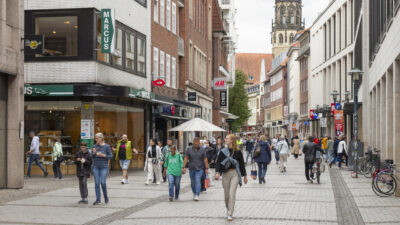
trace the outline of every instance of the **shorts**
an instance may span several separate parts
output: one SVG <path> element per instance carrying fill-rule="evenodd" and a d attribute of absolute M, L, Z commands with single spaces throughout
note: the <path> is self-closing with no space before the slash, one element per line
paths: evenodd
<path fill-rule="evenodd" d="M 127 170 L 129 168 L 130 164 L 130 160 L 119 160 L 120 162 L 120 166 L 123 170 Z"/>

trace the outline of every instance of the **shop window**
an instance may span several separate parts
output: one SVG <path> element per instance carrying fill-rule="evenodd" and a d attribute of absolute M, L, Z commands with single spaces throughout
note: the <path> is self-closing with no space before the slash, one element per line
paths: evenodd
<path fill-rule="evenodd" d="M 56 17 L 35 17 L 35 34 L 44 36 L 44 51 L 43 56 L 48 57 L 76 56 L 78 55 L 78 16 L 60 16 Z M 38 58 L 42 55 L 37 55 Z"/>
<path fill-rule="evenodd" d="M 126 58 L 126 67 L 128 70 L 132 70 L 136 69 L 134 68 L 135 62 L 134 64 L 135 56 L 135 36 L 131 33 L 127 32 L 126 35 L 126 52 L 125 50 Z"/>
<path fill-rule="evenodd" d="M 153 11 L 154 9 L 153 13 L 154 21 L 157 22 L 158 22 L 159 15 L 158 14 L 158 6 L 159 8 L 158 4 L 158 0 L 154 0 L 154 7 Z"/>
<path fill-rule="evenodd" d="M 123 59 L 122 55 L 123 31 L 121 27 L 116 26 L 115 33 L 115 44 L 114 49 L 115 47 L 115 51 L 112 55 L 112 64 L 117 66 L 122 67 L 122 63 Z"/>

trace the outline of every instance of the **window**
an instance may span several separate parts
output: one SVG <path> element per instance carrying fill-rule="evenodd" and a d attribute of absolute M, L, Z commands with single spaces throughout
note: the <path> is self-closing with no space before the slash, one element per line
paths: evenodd
<path fill-rule="evenodd" d="M 159 78 L 164 80 L 165 74 L 165 53 L 162 51 L 160 51 L 160 71 Z"/>
<path fill-rule="evenodd" d="M 176 5 L 173 1 L 172 3 L 172 28 L 171 28 L 173 33 L 175 34 L 177 33 L 176 28 L 176 21 L 177 23 L 176 19 L 177 21 L 176 14 Z"/>
<path fill-rule="evenodd" d="M 275 85 L 276 84 L 281 81 L 283 76 L 282 75 L 282 71 L 279 71 L 279 72 L 271 77 L 271 86 Z"/>
<path fill-rule="evenodd" d="M 172 57 L 171 68 L 172 66 L 171 71 L 172 69 L 171 73 L 171 77 L 172 77 L 171 81 L 172 85 L 171 86 L 172 88 L 176 88 L 177 77 L 176 72 L 176 58 L 174 57 Z"/>
<path fill-rule="evenodd" d="M 167 3 L 166 8 L 166 28 L 169 30 L 171 30 L 171 0 L 166 0 L 166 5 Z"/>
<path fill-rule="evenodd" d="M 168 54 L 166 54 L 166 74 L 165 72 L 166 76 L 166 86 L 169 87 L 171 86 L 171 77 L 170 70 L 171 72 L 170 65 L 171 61 L 170 60 L 170 55 Z"/>
<path fill-rule="evenodd" d="M 293 24 L 295 23 L 294 15 L 292 11 L 290 14 L 290 23 Z"/>
<path fill-rule="evenodd" d="M 35 34 L 40 35 L 44 35 L 44 51 L 43 56 L 48 57 L 78 56 L 78 16 L 61 16 L 57 17 L 35 17 Z"/>
<path fill-rule="evenodd" d="M 126 68 L 130 70 L 134 70 L 135 68 L 134 69 L 135 61 L 134 63 L 135 57 L 135 36 L 131 33 L 126 32 L 126 52 L 125 50 L 126 58 Z"/>
<path fill-rule="evenodd" d="M 301 81 L 300 86 L 300 92 L 303 93 L 308 91 L 308 79 L 305 79 Z"/>
<path fill-rule="evenodd" d="M 282 19 L 282 23 L 285 24 L 286 24 L 286 16 L 283 16 Z"/>
<path fill-rule="evenodd" d="M 294 41 L 294 35 L 292 33 L 290 36 L 290 43 L 293 43 Z"/>
<path fill-rule="evenodd" d="M 160 22 L 161 26 L 165 26 L 165 0 L 160 0 Z"/>
<path fill-rule="evenodd" d="M 158 64 L 159 52 L 158 48 L 154 47 L 153 50 L 153 78 L 158 78 Z"/>
<path fill-rule="evenodd" d="M 282 89 L 283 91 L 282 87 L 276 90 L 271 93 L 271 102 L 277 101 L 278 100 L 282 98 Z"/>
<path fill-rule="evenodd" d="M 144 38 L 139 38 L 138 36 L 137 41 L 137 49 L 138 47 L 137 56 L 137 72 L 143 74 L 147 73 L 146 72 L 146 51 L 146 43 Z"/>
<path fill-rule="evenodd" d="M 122 49 L 123 35 L 123 31 L 121 27 L 117 26 L 116 25 L 115 34 L 115 44 L 114 49 L 115 47 L 115 51 L 112 55 L 112 64 L 115 65 L 122 67 Z"/>
<path fill-rule="evenodd" d="M 283 35 L 281 34 L 279 34 L 279 43 L 282 44 L 283 42 Z"/>
<path fill-rule="evenodd" d="M 300 114 L 303 115 L 308 115 L 308 102 L 304 102 L 306 103 L 301 103 Z"/>
<path fill-rule="evenodd" d="M 159 18 L 158 11 L 158 6 L 159 8 L 158 4 L 158 0 L 154 0 L 154 6 L 153 15 L 154 13 L 153 17 L 155 22 L 158 22 Z"/>
<path fill-rule="evenodd" d="M 192 20 L 193 16 L 193 9 L 194 11 L 193 6 L 193 1 L 195 0 L 189 0 L 189 16 Z"/>

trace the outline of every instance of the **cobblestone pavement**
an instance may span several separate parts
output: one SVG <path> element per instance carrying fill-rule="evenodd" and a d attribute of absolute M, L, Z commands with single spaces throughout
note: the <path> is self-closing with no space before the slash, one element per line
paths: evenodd
<path fill-rule="evenodd" d="M 227 222 L 225 217 L 226 211 L 223 200 L 223 190 L 221 186 L 221 181 L 213 181 L 212 186 L 206 193 L 201 195 L 199 202 L 193 202 L 190 188 L 188 175 L 184 175 L 181 185 L 181 193 L 180 200 L 176 202 L 168 202 L 168 191 L 167 184 L 144 186 L 144 173 L 140 171 L 130 173 L 130 184 L 121 185 L 119 177 L 110 177 L 107 182 L 110 199 L 110 203 L 106 205 L 95 206 L 91 205 L 78 205 L 79 195 L 76 178 L 66 181 L 66 185 L 62 188 L 46 189 L 53 181 L 49 179 L 35 178 L 29 181 L 37 185 L 41 184 L 45 191 L 38 191 L 28 197 L 22 197 L 14 201 L 3 201 L 0 205 L 0 224 L 139 224 L 159 225 L 182 224 L 257 224 L 276 225 L 297 224 L 301 225 L 366 224 L 400 224 L 400 199 L 394 198 L 382 198 L 375 196 L 371 189 L 369 180 L 364 178 L 354 179 L 350 178 L 350 172 L 343 170 L 327 169 L 321 178 L 321 184 L 310 184 L 305 181 L 303 159 L 294 160 L 292 156 L 289 160 L 287 174 L 281 174 L 274 162 L 269 165 L 265 184 L 260 184 L 249 177 L 249 183 L 238 189 L 237 198 L 233 222 Z M 341 204 L 341 196 L 337 193 L 348 193 L 344 197 L 353 200 L 346 207 L 360 215 L 360 220 L 349 220 L 346 215 L 342 215 L 343 210 L 338 208 Z M 94 184 L 89 183 L 89 200 L 94 202 Z M 0 196 L 4 196 L 5 190 L 0 190 Z M 339 177 L 342 185 L 337 187 Z M 333 191 L 333 187 L 340 190 Z M 355 223 L 349 221 L 360 221 Z"/>

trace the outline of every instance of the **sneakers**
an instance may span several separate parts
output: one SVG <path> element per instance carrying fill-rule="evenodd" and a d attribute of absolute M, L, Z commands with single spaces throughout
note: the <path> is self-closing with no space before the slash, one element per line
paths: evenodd
<path fill-rule="evenodd" d="M 229 221 L 233 221 L 233 217 L 232 216 L 228 216 L 227 219 Z"/>
<path fill-rule="evenodd" d="M 101 203 L 101 201 L 100 200 L 96 200 L 93 204 L 94 205 L 100 205 Z"/>
<path fill-rule="evenodd" d="M 88 204 L 88 200 L 87 199 L 83 199 L 79 201 L 78 204 Z"/>
<path fill-rule="evenodd" d="M 313 182 L 313 180 L 311 178 L 308 182 L 312 184 Z"/>
<path fill-rule="evenodd" d="M 173 201 L 173 197 L 169 197 L 169 201 L 172 202 Z"/>
<path fill-rule="evenodd" d="M 195 195 L 193 199 L 195 201 L 199 201 L 199 196 L 197 195 Z"/>
<path fill-rule="evenodd" d="M 121 184 L 128 184 L 129 183 L 127 179 L 122 179 L 121 182 Z"/>
<path fill-rule="evenodd" d="M 125 184 L 129 184 L 129 180 L 125 179 Z"/>
<path fill-rule="evenodd" d="M 145 185 L 149 185 L 149 181 L 148 179 L 145 183 Z"/>
<path fill-rule="evenodd" d="M 82 203 L 86 200 L 83 200 L 83 199 L 79 201 L 78 204 L 84 204 Z"/>
<path fill-rule="evenodd" d="M 160 181 L 159 181 L 155 184 L 160 185 Z"/>
<path fill-rule="evenodd" d="M 47 177 L 48 176 L 48 172 L 45 172 L 44 175 L 44 177 Z"/>
<path fill-rule="evenodd" d="M 109 202 L 109 198 L 105 196 L 104 199 L 105 197 L 105 204 L 108 204 Z"/>

